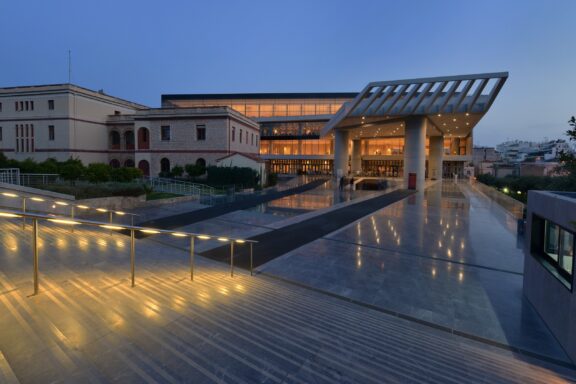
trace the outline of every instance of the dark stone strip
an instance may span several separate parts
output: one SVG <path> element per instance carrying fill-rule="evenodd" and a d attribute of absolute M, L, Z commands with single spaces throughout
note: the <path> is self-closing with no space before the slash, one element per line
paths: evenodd
<path fill-rule="evenodd" d="M 320 238 L 380 209 L 405 198 L 415 192 L 404 190 L 395 191 L 337 209 L 319 216 L 250 238 L 259 242 L 253 245 L 253 253 L 254 267 L 264 264 L 286 253 Z M 235 244 L 234 265 L 244 268 L 250 268 L 249 244 Z M 203 256 L 219 261 L 230 262 L 230 246 L 226 245 L 202 253 Z"/>

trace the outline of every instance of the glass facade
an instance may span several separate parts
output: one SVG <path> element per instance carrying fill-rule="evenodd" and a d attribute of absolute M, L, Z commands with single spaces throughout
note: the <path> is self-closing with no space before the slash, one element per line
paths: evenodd
<path fill-rule="evenodd" d="M 243 100 L 211 100 L 208 98 L 204 100 L 171 100 L 170 104 L 183 108 L 207 106 L 227 106 L 250 118 L 284 117 L 289 116 L 305 116 L 326 115 L 335 114 L 340 108 L 345 101 L 353 99 L 352 97 L 344 99 L 281 99 Z"/>
<path fill-rule="evenodd" d="M 322 174 L 327 175 L 332 173 L 333 165 L 333 160 L 307 159 L 274 159 L 272 160 L 268 160 L 268 167 L 272 173 L 287 174 Z"/>
<path fill-rule="evenodd" d="M 333 143 L 331 139 L 301 140 L 266 140 L 262 139 L 260 146 L 260 154 L 263 155 L 332 155 Z"/>

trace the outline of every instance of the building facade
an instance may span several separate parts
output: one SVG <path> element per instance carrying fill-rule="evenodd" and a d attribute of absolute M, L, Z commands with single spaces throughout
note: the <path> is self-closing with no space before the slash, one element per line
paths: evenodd
<path fill-rule="evenodd" d="M 523 287 L 524 294 L 535 308 L 572 360 L 576 360 L 576 294 L 574 290 L 574 267 L 576 224 L 574 213 L 576 209 L 576 193 L 568 193 L 541 191 L 529 191 L 528 196 L 527 213 L 526 244 L 525 249 L 527 253 L 524 262 Z"/>
<path fill-rule="evenodd" d="M 260 125 L 262 138 L 260 154 L 272 172 L 317 174 L 358 175 L 385 177 L 408 177 L 407 164 L 418 164 L 419 185 L 427 177 L 438 179 L 443 177 L 464 176 L 468 165 L 472 163 L 473 134 L 472 129 L 488 110 L 507 78 L 507 73 L 484 74 L 370 83 L 361 93 L 296 93 L 252 94 L 179 94 L 162 96 L 162 107 L 184 108 L 208 106 L 227 106 L 257 121 Z M 419 127 L 411 129 L 417 119 Z"/>
<path fill-rule="evenodd" d="M 147 107 L 70 84 L 4 88 L 0 88 L 0 149 L 6 156 L 19 160 L 30 158 L 41 161 L 51 158 L 63 161 L 72 157 L 81 159 L 85 163 L 108 163 L 108 117 L 115 115 L 132 114 Z"/>
<path fill-rule="evenodd" d="M 109 116 L 108 122 L 109 164 L 115 167 L 124 166 L 136 166 L 146 175 L 166 174 L 175 166 L 184 166 L 188 164 L 196 164 L 205 166 L 216 165 L 218 159 L 230 154 L 239 153 L 257 157 L 260 139 L 259 127 L 257 123 L 241 114 L 227 107 L 202 107 L 200 108 L 153 108 L 139 111 L 134 114 Z"/>
<path fill-rule="evenodd" d="M 22 160 L 29 157 L 41 161 L 51 157 L 62 161 L 72 157 L 81 159 L 85 163 L 106 162 L 115 167 L 139 167 L 147 176 L 169 172 L 174 165 L 199 164 L 212 165 L 220 158 L 237 152 L 252 157 L 259 155 L 266 161 L 268 170 L 275 173 L 331 174 L 336 176 L 359 175 L 381 177 L 416 177 L 416 184 L 421 187 L 425 178 L 437 179 L 465 175 L 472 160 L 473 128 L 488 110 L 507 78 L 507 73 L 483 74 L 391 81 L 369 83 L 360 93 L 201 94 L 162 95 L 162 108 L 150 108 L 69 84 L 46 86 L 6 88 L 0 90 L 0 150 L 10 157 Z"/>
<path fill-rule="evenodd" d="M 184 109 L 151 108 L 70 84 L 4 88 L 0 89 L 0 151 L 10 158 L 21 160 L 29 158 L 39 162 L 52 158 L 62 161 L 72 158 L 79 159 L 84 163 L 107 163 L 114 167 L 138 167 L 147 175 L 157 175 L 162 172 L 169 172 L 173 166 L 191 164 L 216 165 L 216 160 L 233 153 L 240 153 L 255 157 L 259 153 L 260 135 L 259 126 L 256 122 L 229 108 L 223 107 Z"/>

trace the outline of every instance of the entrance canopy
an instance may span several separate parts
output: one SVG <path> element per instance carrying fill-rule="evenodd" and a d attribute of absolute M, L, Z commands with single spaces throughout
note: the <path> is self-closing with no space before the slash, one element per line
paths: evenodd
<path fill-rule="evenodd" d="M 335 130 L 352 131 L 352 139 L 405 136 L 405 120 L 411 116 L 426 117 L 431 124 L 427 124 L 426 136 L 467 137 L 472 129 L 489 109 L 508 77 L 507 72 L 481 74 L 378 82 L 369 83 L 352 101 L 345 103 L 331 120 L 323 128 L 320 136 L 325 136 Z"/>

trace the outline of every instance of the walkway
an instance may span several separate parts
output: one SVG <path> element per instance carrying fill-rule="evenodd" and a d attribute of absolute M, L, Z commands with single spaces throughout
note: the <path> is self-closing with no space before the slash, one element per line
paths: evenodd
<path fill-rule="evenodd" d="M 392 192 L 332 210 L 324 214 L 290 225 L 255 236 L 250 238 L 259 242 L 254 245 L 254 266 L 262 265 L 282 255 L 331 233 L 359 219 L 408 196 L 413 193 L 406 190 L 397 190 Z M 230 246 L 222 246 L 202 253 L 202 255 L 214 260 L 230 262 Z M 245 268 L 249 268 L 249 246 L 238 246 L 234 256 L 236 265 Z"/>
<path fill-rule="evenodd" d="M 303 185 L 284 190 L 240 197 L 238 201 L 220 204 L 213 206 L 184 213 L 164 217 L 138 223 L 140 226 L 167 229 L 172 229 L 217 217 L 233 211 L 246 209 L 261 204 L 287 196 L 301 193 L 316 188 L 329 180 L 322 178 L 311 181 Z"/>
<path fill-rule="evenodd" d="M 451 332 L 550 360 L 571 363 L 565 353 L 536 312 L 522 294 L 522 280 L 524 253 L 516 238 L 516 219 L 465 183 L 456 184 L 446 181 L 429 187 L 424 194 L 416 194 L 376 212 L 342 229 L 279 257 L 260 268 L 262 272 L 377 309 Z"/>
<path fill-rule="evenodd" d="M 192 283 L 187 274 L 187 252 L 169 249 L 149 239 L 137 240 L 137 287 L 129 288 L 128 240 L 122 235 L 77 228 L 73 235 L 67 230 L 45 225 L 41 228 L 41 294 L 30 298 L 31 284 L 30 229 L 22 233 L 19 221 L 1 220 L 0 225 L 0 382 L 5 383 L 121 382 L 129 383 L 376 383 L 563 383 L 576 378 L 572 371 L 443 332 L 306 289 L 262 276 L 249 277 L 243 271 L 231 279 L 224 265 L 199 257 L 196 278 Z"/>

